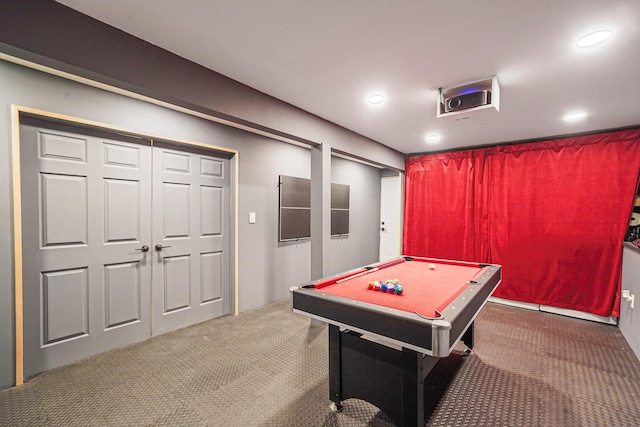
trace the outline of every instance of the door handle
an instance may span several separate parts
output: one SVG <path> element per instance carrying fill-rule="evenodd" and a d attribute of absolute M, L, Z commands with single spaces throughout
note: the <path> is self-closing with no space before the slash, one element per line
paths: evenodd
<path fill-rule="evenodd" d="M 157 251 L 161 251 L 164 248 L 168 248 L 172 246 L 164 246 L 161 244 L 156 244 L 155 246 L 155 250 Z"/>
<path fill-rule="evenodd" d="M 145 245 L 144 245 L 140 248 L 135 249 L 135 250 L 143 252 L 145 252 L 149 251 L 149 246 Z"/>

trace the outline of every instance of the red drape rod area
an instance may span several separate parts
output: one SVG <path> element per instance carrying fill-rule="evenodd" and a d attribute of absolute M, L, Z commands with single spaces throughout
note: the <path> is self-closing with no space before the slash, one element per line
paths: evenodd
<path fill-rule="evenodd" d="M 627 228 L 640 170 L 640 128 L 593 135 L 448 153 L 408 156 L 406 160 L 405 211 L 403 252 L 412 255 L 503 264 L 503 282 L 495 292 L 497 297 L 582 311 L 604 316 L 619 315 L 619 289 L 622 243 Z"/>

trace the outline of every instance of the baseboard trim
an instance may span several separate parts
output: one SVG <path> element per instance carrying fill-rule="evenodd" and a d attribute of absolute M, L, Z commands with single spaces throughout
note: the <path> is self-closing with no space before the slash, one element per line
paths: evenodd
<path fill-rule="evenodd" d="M 549 306 L 541 305 L 540 307 L 540 311 L 572 317 L 580 319 L 598 322 L 613 325 L 617 325 L 617 319 L 612 316 L 607 317 L 579 311 L 575 310 L 568 309 Z"/>
<path fill-rule="evenodd" d="M 515 307 L 520 308 L 536 311 L 540 311 L 540 307 L 538 304 L 522 302 L 504 299 L 491 296 L 488 301 L 491 302 Z"/>
<path fill-rule="evenodd" d="M 617 318 L 612 316 L 606 317 L 580 311 L 530 303 L 515 301 L 494 297 L 493 296 L 489 298 L 489 302 L 490 302 L 531 310 L 544 312 L 571 317 L 579 319 L 597 322 L 612 325 L 617 325 Z"/>

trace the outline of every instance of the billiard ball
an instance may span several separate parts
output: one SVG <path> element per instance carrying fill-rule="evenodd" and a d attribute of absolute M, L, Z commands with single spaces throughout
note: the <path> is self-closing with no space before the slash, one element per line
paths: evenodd
<path fill-rule="evenodd" d="M 435 264 L 429 264 L 429 269 L 431 270 L 435 270 Z"/>
<path fill-rule="evenodd" d="M 380 283 L 376 281 L 375 283 L 374 281 L 374 288 L 372 288 L 376 291 L 379 291 L 381 287 Z"/>
<path fill-rule="evenodd" d="M 381 284 L 380 287 L 380 291 L 382 292 L 386 292 L 387 290 L 387 285 L 385 284 Z"/>
<path fill-rule="evenodd" d="M 401 295 L 403 292 L 403 287 L 399 284 L 395 286 L 394 291 L 396 295 Z"/>
<path fill-rule="evenodd" d="M 369 281 L 367 285 L 367 287 L 369 290 L 373 290 L 374 286 L 374 283 L 371 281 Z"/>

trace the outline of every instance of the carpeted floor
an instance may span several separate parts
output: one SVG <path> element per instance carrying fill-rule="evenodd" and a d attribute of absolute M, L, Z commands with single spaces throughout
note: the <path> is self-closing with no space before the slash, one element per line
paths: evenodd
<path fill-rule="evenodd" d="M 0 426 L 234 426 L 323 427 L 392 426 L 388 418 L 369 403 L 354 399 L 346 400 L 344 412 L 336 414 L 329 411 L 327 336 L 326 327 L 310 326 L 309 318 L 291 313 L 288 300 L 241 314 L 206 322 L 40 374 L 17 388 L 0 391 Z M 465 358 L 460 350 L 440 361 L 428 377 L 425 389 L 426 426 L 640 426 L 640 363 L 616 327 L 495 304 L 487 304 L 476 321 L 475 352 Z"/>

